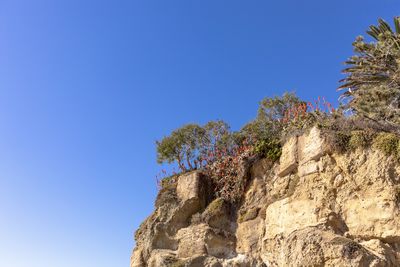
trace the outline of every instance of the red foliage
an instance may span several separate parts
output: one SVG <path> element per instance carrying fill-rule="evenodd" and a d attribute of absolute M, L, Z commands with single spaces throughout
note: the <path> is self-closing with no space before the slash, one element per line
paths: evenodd
<path fill-rule="evenodd" d="M 327 102 L 325 98 L 326 97 L 321 97 L 319 96 L 317 100 L 313 103 L 311 102 L 298 104 L 291 107 L 287 110 L 286 109 L 284 117 L 282 120 L 283 123 L 286 124 L 306 118 L 307 114 L 312 113 L 327 114 L 331 114 L 335 112 L 335 110 L 331 103 Z"/>

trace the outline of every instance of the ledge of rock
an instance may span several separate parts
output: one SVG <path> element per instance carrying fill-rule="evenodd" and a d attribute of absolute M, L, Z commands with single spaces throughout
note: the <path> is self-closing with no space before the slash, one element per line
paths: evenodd
<path fill-rule="evenodd" d="M 229 207 L 220 199 L 208 199 L 207 188 L 204 177 L 198 172 L 183 174 L 162 189 L 158 196 L 154 213 L 144 222 L 136 233 L 136 247 L 131 258 L 131 267 L 198 266 L 226 267 L 231 266 L 245 267 L 266 266 L 400 266 L 400 163 L 373 149 L 362 149 L 344 154 L 333 153 L 318 128 L 313 128 L 303 135 L 290 138 L 284 145 L 280 162 L 274 165 L 264 159 L 253 162 L 250 173 L 250 180 L 243 201 L 234 207 Z"/>

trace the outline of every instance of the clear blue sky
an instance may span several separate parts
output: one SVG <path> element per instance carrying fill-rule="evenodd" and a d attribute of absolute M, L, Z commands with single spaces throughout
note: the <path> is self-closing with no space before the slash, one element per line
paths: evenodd
<path fill-rule="evenodd" d="M 156 192 L 155 176 L 160 168 L 155 161 L 155 141 L 184 123 L 223 119 L 237 129 L 255 116 L 258 102 L 265 96 L 279 95 L 286 90 L 296 90 L 301 97 L 309 99 L 322 95 L 335 102 L 338 96 L 335 91 L 343 62 L 352 52 L 351 42 L 379 17 L 390 19 L 399 13 L 400 4 L 397 0 L 273 1 L 201 0 L 162 1 L 142 0 L 117 1 L 85 0 L 0 0 L 0 267 L 121 267 L 129 265 L 134 229 L 151 213 Z"/>

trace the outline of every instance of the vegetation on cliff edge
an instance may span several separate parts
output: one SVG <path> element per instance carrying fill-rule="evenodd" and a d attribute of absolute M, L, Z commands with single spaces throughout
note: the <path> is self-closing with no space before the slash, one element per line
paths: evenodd
<path fill-rule="evenodd" d="M 325 130 L 333 148 L 340 152 L 371 146 L 399 159 L 400 155 L 400 143 L 398 135 L 400 131 L 400 18 L 396 16 L 393 29 L 384 20 L 379 19 L 377 26 L 371 26 L 367 34 L 374 39 L 370 42 L 365 42 L 364 36 L 357 37 L 353 45 L 355 54 L 344 63 L 349 66 L 342 71 L 346 74 L 338 90 L 343 91 L 340 98 L 341 104 L 337 110 L 321 96 L 314 102 L 303 101 L 293 93 L 286 93 L 280 97 L 267 97 L 260 102 L 256 118 L 245 125 L 238 131 L 232 131 L 227 123 L 221 120 L 208 122 L 204 125 L 190 124 L 183 126 L 157 142 L 157 163 L 176 163 L 181 172 L 201 169 L 215 185 L 216 195 L 232 202 L 238 201 L 247 186 L 243 167 L 245 162 L 253 158 L 266 158 L 272 161 L 278 160 L 281 154 L 281 145 L 286 136 L 300 133 L 315 125 Z"/>

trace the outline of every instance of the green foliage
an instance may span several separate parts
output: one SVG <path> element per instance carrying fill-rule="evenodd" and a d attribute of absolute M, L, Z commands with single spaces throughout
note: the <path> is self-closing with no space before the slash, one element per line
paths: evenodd
<path fill-rule="evenodd" d="M 267 120 L 261 119 L 256 118 L 256 119 L 250 122 L 243 127 L 239 132 L 235 133 L 235 139 L 238 144 L 242 143 L 243 141 L 247 139 L 248 140 L 252 143 L 254 143 L 258 140 L 264 140 L 269 139 L 276 134 L 277 130 L 276 124 L 275 126 L 273 122 Z"/>
<path fill-rule="evenodd" d="M 221 120 L 211 121 L 204 125 L 203 130 L 204 128 L 205 134 L 202 140 L 201 147 L 201 151 L 203 154 L 211 151 L 227 149 L 231 149 L 234 145 L 234 140 L 232 134 L 230 130 L 230 126 L 225 122 Z"/>
<path fill-rule="evenodd" d="M 259 208 L 258 208 L 252 207 L 254 208 L 247 209 L 240 212 L 238 218 L 238 222 L 241 223 L 251 220 L 255 219 L 258 215 L 259 211 Z"/>
<path fill-rule="evenodd" d="M 370 30 L 366 32 L 375 40 L 369 43 L 364 42 L 364 38 L 360 35 L 353 44 L 356 54 L 345 62 L 348 66 L 343 72 L 348 76 L 341 81 L 342 85 L 338 88 L 341 90 L 346 90 L 341 97 L 345 108 L 352 111 L 359 116 L 367 117 L 373 120 L 380 121 L 387 124 L 400 123 L 400 71 L 399 67 L 400 59 L 400 18 L 394 18 L 395 30 L 392 30 L 390 26 L 383 20 L 379 19 L 378 26 L 370 26 Z"/>
<path fill-rule="evenodd" d="M 349 143 L 349 148 L 354 150 L 358 148 L 364 148 L 370 145 L 372 140 L 372 134 L 366 131 L 358 130 L 354 130 L 356 131 L 352 131 L 350 136 Z"/>
<path fill-rule="evenodd" d="M 287 110 L 294 106 L 304 103 L 293 93 L 286 93 L 280 97 L 268 97 L 263 99 L 260 103 L 256 119 L 245 125 L 239 132 L 239 136 L 244 136 L 251 140 L 252 143 L 262 140 L 266 140 L 275 139 L 278 137 L 280 137 L 284 127 L 283 119 Z"/>
<path fill-rule="evenodd" d="M 157 147 L 157 162 L 162 163 L 166 162 L 168 163 L 177 162 L 182 171 L 185 171 L 189 169 L 195 169 L 197 166 L 196 160 L 198 152 L 202 145 L 206 133 L 205 129 L 200 126 L 196 124 L 188 124 L 172 132 L 171 135 L 164 138 L 160 141 L 156 141 Z"/>
<path fill-rule="evenodd" d="M 176 162 L 183 172 L 199 168 L 201 163 L 201 158 L 205 158 L 209 153 L 213 153 L 217 150 L 225 149 L 230 150 L 234 145 L 234 141 L 228 124 L 220 120 L 216 121 L 211 121 L 203 126 L 200 126 L 196 124 L 189 124 L 175 130 L 169 136 L 165 137 L 160 141 L 156 141 L 157 149 L 157 163 L 171 163 Z"/>
<path fill-rule="evenodd" d="M 206 209 L 205 213 L 209 216 L 215 215 L 221 212 L 221 211 L 224 207 L 225 203 L 225 200 L 224 199 L 220 197 L 221 198 L 217 198 L 210 203 Z"/>
<path fill-rule="evenodd" d="M 260 104 L 258 114 L 258 119 L 262 119 L 270 121 L 276 121 L 274 122 L 281 121 L 284 117 L 286 111 L 294 106 L 305 103 L 302 101 L 293 93 L 285 92 L 281 98 L 277 96 L 272 98 L 268 97 L 263 99 Z"/>
<path fill-rule="evenodd" d="M 173 187 L 176 182 L 177 175 L 173 175 L 162 179 L 160 182 L 160 187 L 162 188 L 166 188 L 171 186 L 172 185 Z"/>
<path fill-rule="evenodd" d="M 282 153 L 282 148 L 280 142 L 277 140 L 261 140 L 256 143 L 254 147 L 254 152 L 259 155 L 263 157 L 265 157 L 273 161 L 275 161 L 279 159 Z"/>
<path fill-rule="evenodd" d="M 363 37 L 358 37 L 353 44 L 355 55 L 345 62 L 348 66 L 342 71 L 347 75 L 341 82 L 340 90 L 345 90 L 341 97 L 342 102 L 338 111 L 323 98 L 318 97 L 318 101 L 305 103 L 293 93 L 286 93 L 280 97 L 268 97 L 261 101 L 258 110 L 257 117 L 236 132 L 231 132 L 229 125 L 222 121 L 211 121 L 204 125 L 189 124 L 175 130 L 168 136 L 157 142 L 157 163 L 177 163 L 182 172 L 200 168 L 214 186 L 215 196 L 232 203 L 239 202 L 246 189 L 248 180 L 245 170 L 256 155 L 275 161 L 280 158 L 282 151 L 280 141 L 287 135 L 300 134 L 315 124 L 324 131 L 327 143 L 336 153 L 371 145 L 387 155 L 393 155 L 400 160 L 400 138 L 391 132 L 400 132 L 400 18 L 395 17 L 394 21 L 395 29 L 391 29 L 388 23 L 380 19 L 377 26 L 370 26 L 368 33 L 374 40 L 366 43 Z M 173 195 L 175 183 L 173 177 L 161 181 L 162 190 Z M 210 208 L 217 207 L 221 202 L 211 203 Z"/>
<path fill-rule="evenodd" d="M 327 116 L 325 113 L 315 112 L 311 112 L 313 113 L 307 113 L 303 116 L 300 118 L 287 122 L 285 126 L 284 125 L 283 133 L 286 135 L 290 135 L 294 132 L 300 132 L 304 130 L 308 129 L 315 125 L 324 121 Z"/>
<path fill-rule="evenodd" d="M 380 150 L 381 151 L 386 155 L 388 156 L 393 155 L 397 157 L 398 153 L 399 141 L 399 137 L 396 135 L 392 133 L 379 133 L 375 138 L 373 141 L 373 147 Z"/>
<path fill-rule="evenodd" d="M 347 150 L 349 146 L 349 142 L 351 137 L 348 133 L 341 131 L 331 131 L 326 133 L 326 139 L 329 146 L 335 151 L 341 153 L 347 151 Z"/>

